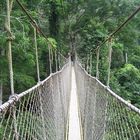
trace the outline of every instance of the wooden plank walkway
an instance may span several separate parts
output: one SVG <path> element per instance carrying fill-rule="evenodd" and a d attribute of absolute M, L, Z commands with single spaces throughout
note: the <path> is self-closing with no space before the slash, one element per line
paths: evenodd
<path fill-rule="evenodd" d="M 74 68 L 72 66 L 72 73 L 71 88 L 71 98 L 70 105 L 69 124 L 68 140 L 82 140 L 81 137 L 80 121 L 79 117 L 78 106 L 77 96 L 76 89 L 76 81 Z"/>

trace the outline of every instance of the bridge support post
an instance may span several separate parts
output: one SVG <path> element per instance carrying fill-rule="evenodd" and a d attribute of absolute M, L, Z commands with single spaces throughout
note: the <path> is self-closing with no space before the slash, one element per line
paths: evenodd
<path fill-rule="evenodd" d="M 109 42 L 109 47 L 108 60 L 108 70 L 107 83 L 107 87 L 109 87 L 110 81 L 110 70 L 111 66 L 112 52 L 112 39 L 110 39 Z"/>
<path fill-rule="evenodd" d="M 40 82 L 40 75 L 39 64 L 38 53 L 37 40 L 36 38 L 37 34 L 36 36 L 37 31 L 36 27 L 33 26 L 34 34 L 34 42 L 35 50 L 36 58 L 36 62 L 37 76 L 38 82 Z M 35 23 L 36 25 L 36 22 Z"/>
<path fill-rule="evenodd" d="M 55 50 L 55 66 L 56 70 L 55 68 L 56 72 L 58 71 L 58 67 L 57 56 L 57 50 Z"/>
<path fill-rule="evenodd" d="M 98 45 L 97 49 L 96 56 L 97 61 L 96 59 L 96 78 L 99 79 L 99 55 L 100 49 Z"/>
<path fill-rule="evenodd" d="M 51 51 L 52 53 L 51 48 L 51 44 L 48 44 L 49 52 L 49 63 L 50 71 L 50 75 L 52 72 L 52 64 Z"/>
<path fill-rule="evenodd" d="M 6 0 L 7 8 L 7 16 L 5 24 L 5 27 L 7 31 L 8 39 L 7 37 L 8 49 L 8 57 L 9 67 L 10 79 L 10 83 L 11 95 L 14 95 L 14 85 L 13 74 L 13 70 L 12 55 L 12 42 L 15 38 L 12 33 L 11 30 L 10 19 L 10 15 L 12 10 L 13 0 Z M 12 110 L 14 122 L 14 128 L 15 140 L 19 140 L 17 126 L 16 114 L 16 110 L 15 106 L 13 106 L 11 112 Z"/>
<path fill-rule="evenodd" d="M 36 36 L 37 38 L 37 30 L 35 26 L 33 26 L 34 34 L 34 43 L 35 49 L 36 59 L 36 63 L 37 75 L 38 83 L 40 83 L 40 76 L 39 63 L 38 52 L 37 41 Z M 45 126 L 45 122 L 43 109 L 42 96 L 41 97 L 42 92 L 41 89 L 37 89 L 39 90 L 39 99 L 40 107 L 41 117 L 43 129 L 43 139 L 46 140 L 47 138 L 46 137 Z M 35 21 L 36 27 L 37 25 Z"/>
<path fill-rule="evenodd" d="M 90 69 L 89 72 L 91 76 L 92 74 L 92 54 L 90 52 Z"/>

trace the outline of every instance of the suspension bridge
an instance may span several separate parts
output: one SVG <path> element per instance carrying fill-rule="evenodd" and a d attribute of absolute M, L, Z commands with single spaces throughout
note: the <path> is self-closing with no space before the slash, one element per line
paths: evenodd
<path fill-rule="evenodd" d="M 75 60 L 71 61 L 71 57 L 66 58 L 61 54 L 62 68 L 55 72 L 56 73 L 51 73 L 49 77 L 42 81 L 40 80 L 37 45 L 36 40 L 36 36 L 37 30 L 47 39 L 47 38 L 37 24 L 32 18 L 20 2 L 16 0 L 22 9 L 25 13 L 30 19 L 34 27 L 34 32 L 35 38 L 34 38 L 36 50 L 36 59 L 37 71 L 38 83 L 31 88 L 19 94 L 14 93 L 13 75 L 12 64 L 12 60 L 11 43 L 12 39 L 8 39 L 9 51 L 9 60 L 11 91 L 11 95 L 9 98 L 9 100 L 0 106 L 0 139 L 3 140 L 140 140 L 140 109 L 134 106 L 130 103 L 126 101 L 115 93 L 109 88 L 110 75 L 111 55 L 111 46 L 109 49 L 108 64 L 109 62 L 108 72 L 108 76 L 107 85 L 102 84 L 99 80 L 99 72 L 98 68 L 99 58 L 99 49 L 103 43 L 110 42 L 111 38 L 136 14 L 137 14 L 140 9 L 139 7 L 133 14 L 129 16 L 127 20 L 120 26 L 102 43 L 97 47 L 97 54 L 96 77 L 91 76 L 89 71 L 87 71 L 83 68 L 79 58 L 75 54 Z M 7 24 L 10 32 L 10 25 L 9 0 L 7 0 Z M 51 70 L 51 61 L 50 63 L 50 72 Z M 9 38 L 12 38 L 11 33 Z"/>

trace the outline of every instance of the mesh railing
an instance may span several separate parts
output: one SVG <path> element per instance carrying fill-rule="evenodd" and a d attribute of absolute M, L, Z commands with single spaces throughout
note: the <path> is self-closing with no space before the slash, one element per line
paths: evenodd
<path fill-rule="evenodd" d="M 95 78 L 87 74 L 87 73 L 77 61 L 75 65 L 77 88 L 81 118 L 81 123 L 83 131 L 83 139 L 86 140 L 140 140 L 140 110 L 135 107 L 129 103 L 127 102 L 117 95 Z"/>
<path fill-rule="evenodd" d="M 0 106 L 0 140 L 65 140 L 66 136 L 66 129 L 68 114 L 70 90 L 71 72 L 71 62 L 69 61 L 62 69 L 62 70 L 56 73 L 52 74 L 49 77 L 32 88 L 20 94 L 16 95 L 15 95 L 9 99 L 9 101 Z"/>

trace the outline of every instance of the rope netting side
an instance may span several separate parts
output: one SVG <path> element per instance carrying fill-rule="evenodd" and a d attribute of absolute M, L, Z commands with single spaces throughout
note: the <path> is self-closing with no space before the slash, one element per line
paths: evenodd
<path fill-rule="evenodd" d="M 140 138 L 140 110 L 124 100 L 113 92 L 107 87 L 105 86 L 99 81 L 95 78 L 90 76 L 81 66 L 77 61 L 75 64 L 76 77 L 78 93 L 79 104 L 81 116 L 81 120 L 83 132 L 83 136 L 84 140 L 139 140 Z"/>
<path fill-rule="evenodd" d="M 66 130 L 68 114 L 70 90 L 71 86 L 70 87 L 71 75 L 71 62 L 69 61 L 62 69 L 62 70 L 56 73 L 50 75 L 49 77 L 32 88 L 20 94 L 12 96 L 9 100 L 9 101 L 0 106 L 0 139 L 3 140 L 14 140 L 15 138 L 15 134 L 17 135 L 18 139 L 39 140 L 65 140 L 66 136 Z M 14 125 L 15 121 L 16 121 L 17 127 L 17 132 L 15 133 L 13 127 L 14 129 Z M 15 119 L 14 121 L 13 112 L 13 108 L 15 109 L 16 113 L 16 120 Z"/>

